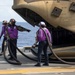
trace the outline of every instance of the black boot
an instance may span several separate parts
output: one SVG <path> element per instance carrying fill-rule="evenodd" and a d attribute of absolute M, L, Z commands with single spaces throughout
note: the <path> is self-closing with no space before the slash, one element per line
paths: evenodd
<path fill-rule="evenodd" d="M 41 67 L 40 63 L 38 63 L 33 66 Z"/>

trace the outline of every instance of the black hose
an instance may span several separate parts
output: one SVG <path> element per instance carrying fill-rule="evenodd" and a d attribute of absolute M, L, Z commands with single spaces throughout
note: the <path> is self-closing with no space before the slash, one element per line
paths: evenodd
<path fill-rule="evenodd" d="M 52 49 L 51 44 L 49 40 L 49 38 L 44 29 L 42 29 L 44 32 L 46 36 L 49 46 L 50 50 L 57 59 L 62 62 L 66 64 L 73 65 L 75 65 L 75 63 L 71 62 L 69 62 L 65 61 L 56 55 L 56 54 Z"/>
<path fill-rule="evenodd" d="M 11 50 L 9 41 L 10 39 L 8 29 L 6 28 L 7 39 L 9 40 L 7 40 L 8 44 L 8 49 L 11 54 L 13 58 L 16 62 L 17 63 L 9 61 L 6 56 L 6 52 L 7 46 L 5 46 L 4 55 L 5 60 L 9 63 L 12 64 L 17 65 L 21 65 L 20 61 L 17 60 L 14 56 Z M 32 60 L 37 61 L 36 59 L 31 58 L 26 55 L 21 51 L 10 41 L 13 46 L 24 56 Z M 30 32 L 30 30 L 24 28 L 19 26 L 18 28 L 21 30 L 24 30 Z"/>
<path fill-rule="evenodd" d="M 25 57 L 33 61 L 38 61 L 36 57 L 36 59 L 32 58 L 25 54 L 17 47 L 11 42 L 14 47 Z M 38 53 L 35 52 L 31 49 L 36 55 Z M 41 62 L 44 62 L 44 60 L 41 60 Z"/>
<path fill-rule="evenodd" d="M 63 60 L 55 54 L 56 53 L 52 50 L 51 45 L 49 41 L 48 35 L 46 34 L 45 30 L 43 30 L 45 34 L 49 45 L 50 51 L 52 51 L 53 55 L 60 61 L 66 64 L 75 65 L 75 63 L 71 62 L 67 62 Z M 13 58 L 14 58 L 17 63 L 14 63 L 10 62 L 9 61 L 6 57 L 5 52 L 6 54 L 6 49 L 4 52 L 4 58 L 7 59 L 5 60 L 11 64 L 21 64 L 14 56 L 11 51 L 10 45 L 8 40 L 9 49 L 11 53 Z M 19 49 L 11 42 L 14 47 L 24 56 L 29 59 L 34 61 L 38 61 L 37 60 L 30 57 L 26 55 L 21 51 L 19 50 L 21 49 Z M 7 34 L 9 38 L 9 34 L 7 30 Z"/>
<path fill-rule="evenodd" d="M 47 34 L 46 36 L 48 41 L 49 47 L 55 57 L 60 61 L 66 64 L 75 65 L 75 63 L 71 62 L 67 62 L 58 57 L 52 49 L 50 45 L 50 44 Z M 11 42 L 14 47 L 24 56 L 29 59 L 35 61 L 37 61 L 37 59 L 34 59 L 26 55 L 17 47 Z M 10 64 L 15 64 L 16 65 L 21 63 L 14 63 L 10 62 L 7 60 Z M 32 51 L 34 52 L 33 49 Z M 10 50 L 10 49 L 9 48 L 9 50 Z M 5 59 L 6 59 L 6 58 L 5 57 Z M 43 60 L 42 61 L 43 63 Z"/>
<path fill-rule="evenodd" d="M 36 52 L 31 48 L 32 55 L 33 53 L 36 57 L 37 56 L 37 52 Z"/>
<path fill-rule="evenodd" d="M 50 44 L 47 34 L 46 36 L 48 41 L 49 47 L 55 57 L 60 61 L 66 64 L 75 65 L 75 63 L 71 62 L 67 62 L 58 57 L 52 49 L 50 45 Z M 37 59 L 34 59 L 26 55 L 17 47 L 11 42 L 14 47 L 24 56 L 29 59 L 35 61 L 37 61 Z"/>
<path fill-rule="evenodd" d="M 8 40 L 8 44 L 9 45 L 5 46 L 4 55 L 4 57 L 7 62 L 11 64 L 17 65 L 21 65 L 22 63 L 15 58 L 11 51 L 10 45 Z M 13 62 L 7 59 L 6 54 L 7 47 L 9 48 L 8 49 L 12 55 L 12 56 L 16 62 Z M 35 61 L 37 61 L 37 59 L 34 59 L 26 55 L 17 47 L 10 41 L 13 46 L 24 56 L 29 59 Z M 8 47 L 8 46 L 9 46 L 10 47 Z"/>
<path fill-rule="evenodd" d="M 37 61 L 37 59 L 34 59 L 26 55 L 17 47 L 11 42 L 14 47 L 24 56 L 29 59 L 35 61 Z"/>
<path fill-rule="evenodd" d="M 7 62 L 11 64 L 17 65 L 21 65 L 20 61 L 17 60 L 12 53 L 11 50 L 10 46 L 9 41 L 7 41 L 9 42 L 5 41 L 9 44 L 6 44 L 5 48 L 4 46 L 4 57 Z M 13 58 L 16 62 L 13 62 L 9 60 L 8 59 L 6 56 L 6 51 L 8 47 L 8 52 L 9 50 Z"/>

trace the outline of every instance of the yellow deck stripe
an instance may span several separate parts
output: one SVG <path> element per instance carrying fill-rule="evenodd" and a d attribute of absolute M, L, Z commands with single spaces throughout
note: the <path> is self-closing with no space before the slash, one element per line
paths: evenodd
<path fill-rule="evenodd" d="M 0 74 L 20 74 L 18 73 L 23 74 L 30 74 L 33 73 L 31 74 L 36 73 L 52 73 L 56 72 L 54 73 L 65 72 L 75 72 L 75 68 L 55 68 L 51 67 L 53 68 L 49 67 L 34 67 L 32 68 L 24 68 L 20 69 L 8 70 L 0 70 Z"/>

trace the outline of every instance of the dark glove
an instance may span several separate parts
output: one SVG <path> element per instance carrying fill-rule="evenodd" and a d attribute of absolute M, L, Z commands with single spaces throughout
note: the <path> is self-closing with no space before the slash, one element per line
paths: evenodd
<path fill-rule="evenodd" d="M 0 38 L 1 40 L 1 35 Z"/>
<path fill-rule="evenodd" d="M 35 45 L 32 45 L 32 48 L 35 48 Z"/>
<path fill-rule="evenodd" d="M 32 30 L 27 30 L 27 32 L 30 32 Z"/>
<path fill-rule="evenodd" d="M 34 49 L 36 47 L 36 43 L 35 42 L 32 46 Z"/>

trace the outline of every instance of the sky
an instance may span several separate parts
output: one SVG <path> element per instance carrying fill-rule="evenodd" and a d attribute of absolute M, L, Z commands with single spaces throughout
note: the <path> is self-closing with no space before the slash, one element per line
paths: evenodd
<path fill-rule="evenodd" d="M 16 19 L 17 22 L 25 22 L 25 20 L 20 16 L 12 9 L 13 1 L 14 0 L 0 0 L 0 22 L 4 20 L 7 20 L 8 21 L 12 18 Z"/>

